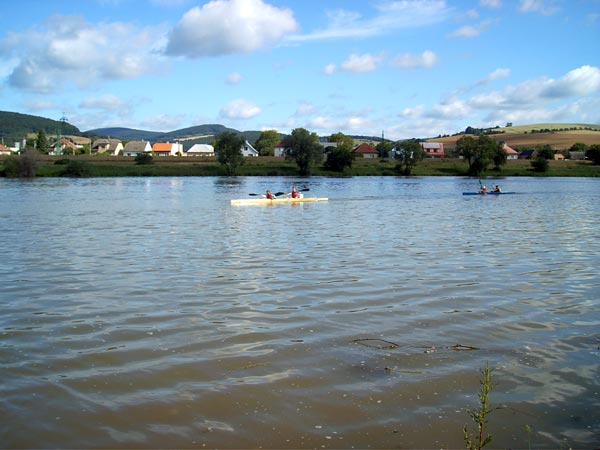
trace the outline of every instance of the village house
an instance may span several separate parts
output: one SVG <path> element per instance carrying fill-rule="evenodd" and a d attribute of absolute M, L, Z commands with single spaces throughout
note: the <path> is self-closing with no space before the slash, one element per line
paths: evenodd
<path fill-rule="evenodd" d="M 213 146 L 208 144 L 195 144 L 183 153 L 184 156 L 199 157 L 197 156 L 206 157 L 213 157 L 215 154 Z"/>
<path fill-rule="evenodd" d="M 255 157 L 259 156 L 259 152 L 246 140 L 241 150 L 243 156 L 250 156 Z"/>
<path fill-rule="evenodd" d="M 179 156 L 183 155 L 183 145 L 179 143 L 173 143 L 165 142 L 167 143 L 158 142 L 152 145 L 152 151 L 154 155 L 159 157 L 164 156 Z"/>
<path fill-rule="evenodd" d="M 420 144 L 424 152 L 426 157 L 431 158 L 444 158 L 444 143 L 428 142 L 421 142 Z"/>
<path fill-rule="evenodd" d="M 91 150 L 91 154 L 106 154 L 114 156 L 118 155 L 125 149 L 121 141 L 117 139 L 112 139 L 99 139 L 93 142 Z"/>
<path fill-rule="evenodd" d="M 0 144 L 0 155 L 11 155 L 12 153 L 11 149 L 5 145 L 4 144 Z"/>
<path fill-rule="evenodd" d="M 368 143 L 363 143 L 359 145 L 351 152 L 355 155 L 362 156 L 360 157 L 367 158 L 377 158 L 379 155 L 378 151 Z"/>
<path fill-rule="evenodd" d="M 503 149 L 505 152 L 507 156 L 507 160 L 514 160 L 518 159 L 518 152 L 516 151 L 505 143 L 503 143 Z"/>
<path fill-rule="evenodd" d="M 131 156 L 136 157 L 138 154 L 147 153 L 149 154 L 152 153 L 152 147 L 148 141 L 129 141 L 125 146 L 123 152 L 123 156 Z"/>

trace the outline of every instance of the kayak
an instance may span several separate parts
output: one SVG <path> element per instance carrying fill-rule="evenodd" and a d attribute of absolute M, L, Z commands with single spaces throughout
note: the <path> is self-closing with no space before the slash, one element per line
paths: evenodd
<path fill-rule="evenodd" d="M 268 199 L 264 198 L 244 199 L 231 199 L 231 205 L 260 205 L 283 204 L 297 203 L 316 202 L 321 202 L 328 201 L 328 198 L 306 197 L 301 198 L 282 198 Z"/>
<path fill-rule="evenodd" d="M 491 191 L 486 193 L 478 192 L 463 192 L 463 195 L 501 195 L 516 194 L 516 192 L 495 192 Z"/>

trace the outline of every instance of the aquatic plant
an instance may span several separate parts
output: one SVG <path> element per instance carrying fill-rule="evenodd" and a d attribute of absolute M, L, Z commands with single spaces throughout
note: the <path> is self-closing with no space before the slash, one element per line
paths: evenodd
<path fill-rule="evenodd" d="M 468 450 L 480 450 L 486 445 L 492 441 L 492 436 L 488 435 L 484 437 L 485 433 L 484 429 L 487 422 L 489 413 L 493 411 L 490 406 L 490 393 L 492 389 L 491 378 L 491 370 L 488 362 L 483 372 L 483 377 L 480 381 L 481 387 L 478 395 L 479 401 L 479 409 L 466 408 L 466 411 L 470 416 L 476 427 L 476 435 L 470 434 L 467 423 L 463 429 L 465 443 Z"/>

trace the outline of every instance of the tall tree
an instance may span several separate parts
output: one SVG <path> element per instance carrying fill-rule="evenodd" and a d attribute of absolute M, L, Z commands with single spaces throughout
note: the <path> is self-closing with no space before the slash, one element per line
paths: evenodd
<path fill-rule="evenodd" d="M 218 159 L 219 163 L 225 166 L 228 175 L 237 175 L 238 173 L 239 166 L 243 165 L 245 161 L 242 152 L 242 148 L 245 143 L 245 140 L 242 136 L 232 132 L 226 132 L 219 135 L 215 143 L 215 150 L 218 155 Z"/>
<path fill-rule="evenodd" d="M 36 148 L 39 152 L 44 153 L 48 152 L 47 151 L 47 143 L 48 145 L 46 134 L 44 130 L 40 129 L 38 133 L 37 139 L 36 142 Z"/>
<path fill-rule="evenodd" d="M 259 151 L 260 156 L 274 156 L 274 149 L 275 145 L 279 143 L 280 139 L 279 134 L 277 130 L 264 130 L 260 135 L 255 144 L 255 148 Z"/>
<path fill-rule="evenodd" d="M 586 157 L 593 162 L 594 165 L 600 165 L 600 144 L 592 144 L 588 149 L 585 154 Z"/>
<path fill-rule="evenodd" d="M 396 144 L 396 151 L 395 158 L 397 162 L 395 169 L 397 173 L 405 176 L 409 176 L 416 164 L 424 158 L 425 153 L 418 140 L 414 139 L 403 141 L 398 141 Z"/>
<path fill-rule="evenodd" d="M 384 140 L 377 144 L 376 149 L 378 151 L 380 159 L 381 158 L 387 158 L 390 152 L 394 146 L 394 144 L 392 141 Z"/>
<path fill-rule="evenodd" d="M 283 142 L 285 149 L 285 153 L 286 159 L 295 161 L 300 171 L 300 175 L 309 176 L 312 170 L 312 166 L 321 162 L 323 158 L 323 148 L 319 143 L 319 139 L 316 133 L 312 133 L 303 128 L 295 128 L 292 132 Z"/>
<path fill-rule="evenodd" d="M 501 144 L 490 137 L 486 135 L 481 135 L 476 139 L 470 136 L 464 136 L 457 141 L 457 149 L 459 153 L 467 161 L 469 166 L 468 171 L 469 175 L 474 176 L 479 176 L 487 169 L 490 163 L 498 161 L 498 167 L 506 161 L 501 161 L 502 157 L 501 152 L 504 153 Z"/>

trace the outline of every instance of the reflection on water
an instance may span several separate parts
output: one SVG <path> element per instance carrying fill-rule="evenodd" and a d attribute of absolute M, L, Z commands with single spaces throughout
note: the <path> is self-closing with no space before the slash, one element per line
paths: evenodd
<path fill-rule="evenodd" d="M 493 404 L 504 406 L 489 417 L 495 447 L 592 447 L 600 442 L 599 355 L 599 180 L 590 179 L 502 179 L 502 186 L 518 195 L 494 197 L 461 196 L 477 187 L 476 180 L 453 178 L 391 178 L 309 179 L 302 181 L 280 178 L 141 178 L 70 180 L 0 180 L 2 244 L 0 248 L 0 394 L 3 400 L 2 443 L 10 448 L 89 447 L 212 447 L 233 448 L 462 447 L 462 427 L 469 420 L 463 408 L 476 406 L 480 372 L 488 360 L 494 369 Z M 292 182 L 311 190 L 306 194 L 331 198 L 325 203 L 231 208 L 228 200 L 268 189 L 286 190 Z"/>

